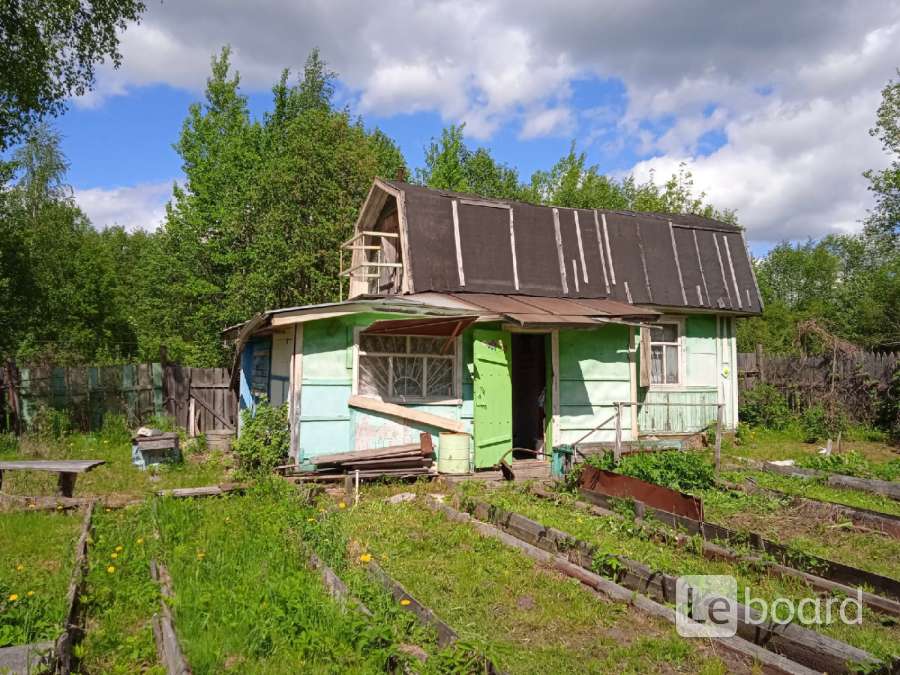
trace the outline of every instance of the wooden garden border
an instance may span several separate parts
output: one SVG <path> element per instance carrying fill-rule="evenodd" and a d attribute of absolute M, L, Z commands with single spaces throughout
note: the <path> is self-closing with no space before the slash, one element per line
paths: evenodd
<path fill-rule="evenodd" d="M 804 571 L 768 560 L 758 556 L 741 554 L 733 550 L 702 539 L 702 555 L 709 559 L 719 559 L 731 562 L 741 562 L 764 568 L 769 572 L 781 577 L 794 577 L 802 580 L 815 589 L 828 592 L 838 590 L 850 596 L 860 590 L 863 605 L 873 610 L 890 615 L 900 617 L 900 602 L 844 584 L 826 579 Z M 588 503 L 576 500 L 572 505 L 576 508 L 599 516 L 626 519 L 622 514 Z M 692 546 L 693 542 L 683 534 L 658 530 L 654 533 L 666 544 L 674 544 L 680 547 Z M 534 496 L 550 501 L 556 501 L 556 495 L 534 485 L 530 491 Z M 634 522 L 640 521 L 636 516 Z"/>
<path fill-rule="evenodd" d="M 866 479 L 840 474 L 821 471 L 794 466 L 782 466 L 766 462 L 762 464 L 762 470 L 772 473 L 776 473 L 802 479 L 825 479 L 826 484 L 833 487 L 856 490 L 885 496 L 895 500 L 900 500 L 900 481 L 890 481 L 875 479 Z"/>
<path fill-rule="evenodd" d="M 174 596 L 170 577 L 164 565 L 151 560 L 150 565 L 151 578 L 159 584 L 161 593 L 160 612 L 152 617 L 152 627 L 157 647 L 158 658 L 165 668 L 168 675 L 191 675 L 190 667 L 180 646 L 174 626 L 174 618 L 170 607 L 168 603 Z"/>
<path fill-rule="evenodd" d="M 752 482 L 739 484 L 723 483 L 722 487 L 752 494 L 764 494 L 782 499 L 787 498 L 791 499 L 794 503 L 831 518 L 838 516 L 847 518 L 855 525 L 869 529 L 900 540 L 900 516 L 895 515 L 829 501 L 820 500 L 784 492 L 770 488 L 760 486 Z"/>
<path fill-rule="evenodd" d="M 701 522 L 646 506 L 638 502 L 634 502 L 639 510 L 664 524 L 677 529 L 682 528 L 690 534 L 701 534 L 706 541 L 723 541 L 735 546 L 748 545 L 753 549 L 764 552 L 772 556 L 782 564 L 790 568 L 795 561 L 798 552 L 785 545 L 763 538 L 759 533 L 743 533 L 709 522 Z M 828 581 L 854 586 L 870 586 L 878 593 L 896 601 L 900 601 L 900 581 L 807 553 L 803 553 L 803 557 L 816 572 L 815 576 Z M 593 505 L 611 509 L 612 501 L 599 493 L 584 490 L 578 490 L 583 499 Z"/>
<path fill-rule="evenodd" d="M 427 504 L 433 509 L 441 512 L 451 520 L 470 524 L 483 536 L 498 539 L 509 547 L 517 549 L 529 557 L 581 582 L 585 585 L 610 599 L 630 605 L 652 616 L 675 623 L 675 610 L 573 563 L 563 556 L 549 552 L 492 525 L 473 518 L 470 514 L 461 512 L 435 499 L 430 499 Z M 811 675 L 818 672 L 737 636 L 727 638 L 715 638 L 715 643 L 740 656 L 750 658 L 762 664 L 766 671 L 791 675 Z"/>
<path fill-rule="evenodd" d="M 71 672 L 73 661 L 73 647 L 83 636 L 81 595 L 83 590 L 88 564 L 88 542 L 92 526 L 92 520 L 94 509 L 94 501 L 87 505 L 80 534 L 75 547 L 75 559 L 67 593 L 66 610 L 63 633 L 57 638 L 54 646 L 55 658 L 55 672 L 67 675 Z"/>
<path fill-rule="evenodd" d="M 737 602 L 739 635 L 807 667 L 830 673 L 848 673 L 857 667 L 886 670 L 889 665 L 865 651 L 793 623 L 784 624 L 768 621 L 764 624 L 752 624 L 750 619 L 756 615 L 756 611 Z M 509 512 L 483 502 L 477 502 L 474 507 L 474 518 L 490 522 L 515 538 L 547 551 L 551 554 L 560 554 L 579 567 L 589 571 L 593 567 L 595 547 L 555 528 L 549 528 L 520 514 Z M 648 595 L 657 602 L 674 602 L 676 577 L 655 570 L 637 561 L 619 555 L 613 556 L 622 570 L 620 582 L 626 589 Z"/>

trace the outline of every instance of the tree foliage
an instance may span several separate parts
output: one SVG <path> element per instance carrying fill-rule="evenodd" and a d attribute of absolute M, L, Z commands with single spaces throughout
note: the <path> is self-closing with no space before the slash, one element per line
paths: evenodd
<path fill-rule="evenodd" d="M 118 46 L 121 33 L 131 21 L 137 21 L 146 6 L 139 0 L 3 0 L 0 4 L 0 152 L 23 136 L 29 128 L 46 116 L 59 114 L 64 108 L 67 97 L 82 95 L 94 85 L 96 65 L 108 60 L 117 68 L 121 61 Z"/>

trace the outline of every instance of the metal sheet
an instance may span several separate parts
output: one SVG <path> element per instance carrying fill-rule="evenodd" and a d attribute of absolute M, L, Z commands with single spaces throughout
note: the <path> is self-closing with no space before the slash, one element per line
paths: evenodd
<path fill-rule="evenodd" d="M 583 470 L 580 481 L 580 487 L 585 490 L 592 491 L 608 496 L 634 499 L 654 508 L 703 522 L 702 499 L 638 479 L 587 466 Z"/>

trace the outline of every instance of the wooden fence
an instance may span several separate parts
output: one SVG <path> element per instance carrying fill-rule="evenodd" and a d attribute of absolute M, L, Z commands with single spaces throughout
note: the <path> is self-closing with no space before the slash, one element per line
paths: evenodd
<path fill-rule="evenodd" d="M 148 423 L 154 416 L 169 415 L 178 425 L 194 435 L 213 429 L 232 429 L 236 428 L 237 402 L 228 370 L 221 368 L 205 369 L 155 363 L 100 367 L 60 367 L 46 365 L 17 368 L 9 362 L 0 372 L 0 428 L 18 432 L 27 431 L 46 418 L 48 411 L 65 411 L 72 428 L 83 431 L 100 430 L 107 414 L 123 415 L 131 427 Z"/>
<path fill-rule="evenodd" d="M 837 400 L 852 418 L 861 422 L 868 422 L 872 420 L 879 397 L 889 386 L 900 361 L 900 353 L 859 352 L 854 354 L 839 353 L 820 356 L 770 355 L 758 350 L 753 353 L 738 353 L 737 360 L 740 392 L 764 382 L 780 390 L 793 410 L 801 411 L 827 397 Z"/>

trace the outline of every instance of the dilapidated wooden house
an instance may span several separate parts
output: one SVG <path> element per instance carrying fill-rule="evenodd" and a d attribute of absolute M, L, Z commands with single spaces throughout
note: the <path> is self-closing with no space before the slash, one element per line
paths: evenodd
<path fill-rule="evenodd" d="M 302 464 L 319 454 L 366 449 L 414 441 L 423 430 L 433 434 L 440 454 L 439 431 L 468 432 L 476 468 L 493 466 L 511 448 L 541 449 L 565 444 L 627 441 L 697 433 L 720 413 L 726 429 L 737 424 L 735 318 L 760 314 L 761 300 L 742 230 L 704 217 L 553 207 L 483 198 L 376 179 L 360 212 L 353 238 L 344 244 L 342 276 L 349 278 L 349 299 L 336 303 L 271 310 L 228 332 L 239 349 L 241 406 L 250 407 L 264 394 L 274 404 L 288 403 L 293 457 Z"/>

